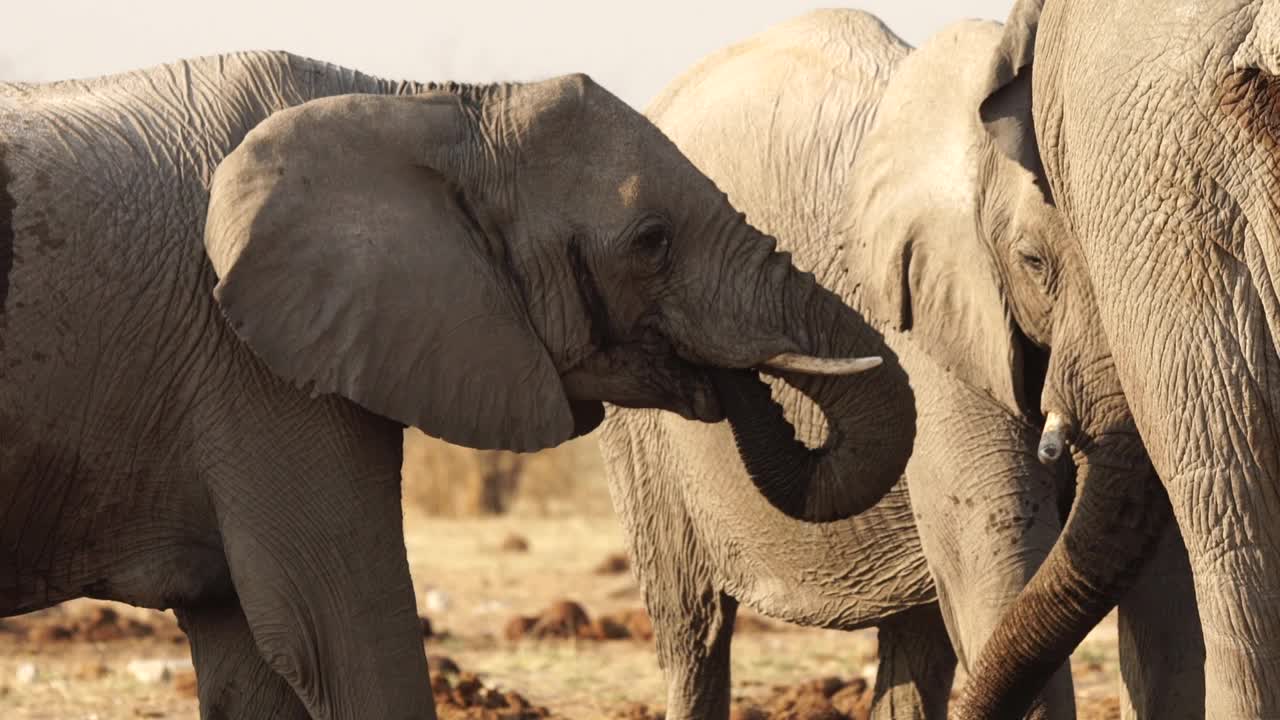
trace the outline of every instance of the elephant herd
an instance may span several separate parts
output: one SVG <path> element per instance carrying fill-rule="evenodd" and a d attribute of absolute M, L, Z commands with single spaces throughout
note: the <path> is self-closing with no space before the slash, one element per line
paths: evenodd
<path fill-rule="evenodd" d="M 1069 655 L 1090 629 L 1118 606 L 1125 718 L 1280 718 L 1280 218 L 1280 1 L 1261 0 L 1016 0 L 1006 23 L 958 21 L 912 49 L 875 17 L 855 10 L 816 10 L 710 55 L 670 84 L 642 116 L 582 74 L 517 85 L 396 82 L 278 51 L 223 54 L 93 80 L 0 84 L 0 617 L 87 596 L 174 610 L 190 640 L 202 718 L 435 718 L 404 544 L 399 476 L 404 425 L 464 446 L 535 451 L 599 429 L 611 490 L 654 626 L 671 719 L 729 717 L 729 648 L 738 604 L 799 624 L 880 630 L 875 718 L 1074 718 Z M 955 702 L 950 689 L 958 664 L 971 677 Z"/>

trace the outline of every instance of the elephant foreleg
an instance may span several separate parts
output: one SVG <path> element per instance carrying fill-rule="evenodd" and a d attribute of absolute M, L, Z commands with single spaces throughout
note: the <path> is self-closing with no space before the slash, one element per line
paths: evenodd
<path fill-rule="evenodd" d="M 1125 720 L 1203 720 L 1205 716 L 1205 653 L 1193 580 L 1186 549 L 1177 525 L 1170 523 L 1154 555 L 1136 585 L 1119 603 L 1119 643 L 1122 687 L 1120 716 Z"/>
<path fill-rule="evenodd" d="M 879 625 L 879 670 L 877 675 L 871 716 L 872 720 L 945 720 L 957 661 L 939 609 L 931 604 L 893 617 Z"/>
<path fill-rule="evenodd" d="M 200 717 L 205 720 L 310 720 L 307 710 L 290 685 L 268 665 L 259 653 L 238 603 L 233 600 L 225 605 L 208 607 L 177 609 L 176 614 L 189 640 L 197 677 Z"/>
<path fill-rule="evenodd" d="M 236 454 L 253 462 L 222 463 L 209 468 L 209 485 L 235 590 L 257 647 L 269 666 L 289 682 L 314 718 L 329 720 L 432 720 L 436 717 L 404 542 L 400 488 L 401 429 L 354 408 L 313 401 L 298 408 L 321 416 L 292 417 L 289 423 L 237 425 Z"/>

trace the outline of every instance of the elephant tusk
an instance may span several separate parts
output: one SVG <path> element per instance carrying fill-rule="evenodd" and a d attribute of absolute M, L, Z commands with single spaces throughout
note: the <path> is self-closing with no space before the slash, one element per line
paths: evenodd
<path fill-rule="evenodd" d="M 834 376 L 857 374 L 878 367 L 883 361 L 881 357 L 875 356 L 848 358 L 822 358 L 792 353 L 782 353 L 767 360 L 761 365 L 772 369 L 790 371 L 813 375 Z"/>
<path fill-rule="evenodd" d="M 1067 421 L 1058 412 L 1050 412 L 1047 417 L 1038 446 L 1038 458 L 1042 464 L 1051 465 L 1059 460 L 1067 442 L 1066 437 L 1069 427 Z"/>

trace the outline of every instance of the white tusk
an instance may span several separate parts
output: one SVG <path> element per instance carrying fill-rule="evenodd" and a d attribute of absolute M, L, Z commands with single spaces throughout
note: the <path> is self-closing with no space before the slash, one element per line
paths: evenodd
<path fill-rule="evenodd" d="M 792 353 L 783 353 L 766 360 L 762 365 L 771 369 L 784 370 L 814 375 L 835 376 L 857 374 L 880 366 L 884 360 L 878 356 L 847 358 L 822 358 Z"/>
<path fill-rule="evenodd" d="M 1047 417 L 1038 446 L 1038 458 L 1042 464 L 1050 465 L 1058 461 L 1062 454 L 1067 442 L 1066 438 L 1069 428 L 1067 421 L 1058 412 L 1050 412 Z"/>

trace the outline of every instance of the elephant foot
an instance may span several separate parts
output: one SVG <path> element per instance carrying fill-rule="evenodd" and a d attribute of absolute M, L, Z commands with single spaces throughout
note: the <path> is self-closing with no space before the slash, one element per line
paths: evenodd
<path fill-rule="evenodd" d="M 879 625 L 879 669 L 876 680 L 871 720 L 946 720 L 948 703 L 957 660 L 939 610 L 934 604 L 900 614 Z"/>
<path fill-rule="evenodd" d="M 259 653 L 239 604 L 234 599 L 226 605 L 207 607 L 177 609 L 176 614 L 189 639 L 197 678 L 200 715 L 203 720 L 310 720 L 308 712 L 290 685 L 270 668 Z"/>

